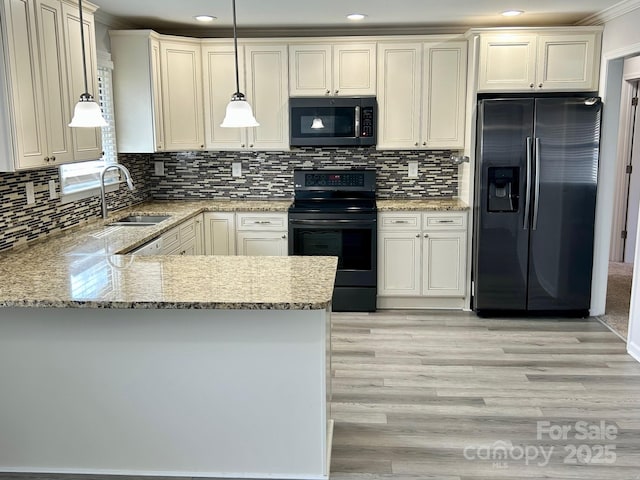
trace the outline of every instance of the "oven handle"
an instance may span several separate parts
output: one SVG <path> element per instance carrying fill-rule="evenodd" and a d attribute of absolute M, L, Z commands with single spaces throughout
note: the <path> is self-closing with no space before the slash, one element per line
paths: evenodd
<path fill-rule="evenodd" d="M 377 221 L 376 219 L 370 220 L 351 220 L 339 219 L 335 220 L 321 219 L 307 220 L 309 219 L 289 219 L 289 223 L 292 224 L 320 225 L 334 224 L 345 225 L 356 225 L 371 226 L 375 225 Z"/>

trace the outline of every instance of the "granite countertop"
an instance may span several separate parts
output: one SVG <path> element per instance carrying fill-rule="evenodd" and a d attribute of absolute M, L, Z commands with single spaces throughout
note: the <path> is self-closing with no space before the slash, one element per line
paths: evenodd
<path fill-rule="evenodd" d="M 187 202 L 152 202 L 140 204 L 111 214 L 107 220 L 99 220 L 21 249 L 0 253 L 0 307 L 49 307 L 258 309 L 324 309 L 330 305 L 338 258 L 329 257 L 167 256 L 163 255 L 144 257 L 122 254 L 154 238 L 185 220 L 205 211 L 286 212 L 291 201 L 237 201 L 215 200 Z M 167 213 L 171 218 L 153 226 L 141 227 L 116 227 L 107 225 L 129 214 Z"/>
<path fill-rule="evenodd" d="M 414 199 L 378 199 L 376 202 L 378 211 L 384 212 L 385 211 L 464 211 L 469 209 L 468 205 L 460 199 L 451 197 L 452 198 L 436 198 Z"/>

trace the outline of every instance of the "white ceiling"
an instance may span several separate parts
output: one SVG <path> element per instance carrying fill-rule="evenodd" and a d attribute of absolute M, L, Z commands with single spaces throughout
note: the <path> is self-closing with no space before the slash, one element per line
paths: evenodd
<path fill-rule="evenodd" d="M 311 27 L 335 29 L 371 29 L 387 27 L 442 27 L 572 25 L 593 14 L 598 13 L 620 2 L 619 0 L 492 0 L 236 0 L 238 29 L 305 29 Z M 209 30 L 218 28 L 227 29 L 232 25 L 231 0 L 88 0 L 100 7 L 101 11 L 118 19 L 131 26 L 155 29 L 161 31 L 197 29 Z M 209 14 L 218 18 L 214 23 L 203 26 L 192 17 L 199 14 Z M 507 9 L 525 10 L 525 14 L 518 17 L 505 18 L 498 14 Z M 345 19 L 346 15 L 354 12 L 368 14 L 366 19 L 356 23 Z"/>

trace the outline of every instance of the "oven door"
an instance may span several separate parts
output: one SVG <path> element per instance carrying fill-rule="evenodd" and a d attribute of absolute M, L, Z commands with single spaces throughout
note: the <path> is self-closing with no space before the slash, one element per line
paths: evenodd
<path fill-rule="evenodd" d="M 359 287 L 363 286 L 375 287 L 377 282 L 376 273 L 377 248 L 376 239 L 376 218 L 362 218 L 344 219 L 327 218 L 321 214 L 316 216 L 326 218 L 312 218 L 312 215 L 307 215 L 303 218 L 295 218 L 290 213 L 289 224 L 289 252 L 294 255 L 307 255 L 338 256 L 338 268 L 335 285 L 339 286 Z"/>

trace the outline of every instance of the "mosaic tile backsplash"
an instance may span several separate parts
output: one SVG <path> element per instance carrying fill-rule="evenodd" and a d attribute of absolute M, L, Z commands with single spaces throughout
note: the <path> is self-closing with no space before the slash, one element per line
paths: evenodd
<path fill-rule="evenodd" d="M 322 148 L 307 148 L 283 152 L 199 152 L 120 155 L 119 161 L 130 169 L 137 189 L 132 193 L 124 186 L 107 196 L 109 208 L 114 211 L 151 198 L 162 200 L 212 198 L 291 198 L 293 194 L 292 175 L 295 168 L 369 168 L 377 170 L 377 197 L 382 198 L 415 198 L 456 196 L 458 192 L 458 168 L 449 161 L 450 151 L 377 151 L 370 149 Z M 0 251 L 25 244 L 99 217 L 101 213 L 100 199 L 96 196 L 71 203 L 62 204 L 59 199 L 49 200 L 48 181 L 54 180 L 59 190 L 60 180 L 56 167 L 19 173 L 0 173 Z M 24 190 L 24 183 L 34 181 L 36 201 L 35 205 L 27 205 Z M 407 163 L 410 159 L 418 162 L 419 179 L 407 179 Z M 154 161 L 164 161 L 165 176 L 154 176 Z M 241 162 L 242 177 L 231 177 L 232 162 Z"/>
<path fill-rule="evenodd" d="M 60 188 L 60 180 L 58 167 L 18 173 L 0 173 L 0 251 L 25 244 L 30 241 L 54 234 L 71 227 L 79 225 L 90 219 L 95 219 L 101 215 L 100 198 L 96 196 L 70 203 L 62 204 L 60 199 L 49 200 L 49 180 L 56 181 L 58 193 Z M 147 171 L 149 167 L 148 161 L 121 159 L 122 163 L 130 169 L 136 188 L 135 192 L 130 192 L 126 186 L 121 185 L 118 191 L 106 194 L 110 210 L 123 208 L 148 199 L 150 195 L 150 178 Z M 34 182 L 36 203 L 32 205 L 26 205 L 25 182 Z"/>
<path fill-rule="evenodd" d="M 164 161 L 165 176 L 153 176 L 152 196 L 156 199 L 241 198 L 291 198 L 293 194 L 293 170 L 297 168 L 368 168 L 377 170 L 377 198 L 414 198 L 456 196 L 458 192 L 458 167 L 449 160 L 451 151 L 380 151 L 364 148 L 356 149 L 334 148 L 307 148 L 283 152 L 198 152 L 155 154 L 150 156 L 150 161 Z M 407 179 L 407 162 L 412 160 L 418 161 L 419 179 Z M 232 177 L 232 162 L 240 162 L 242 166 L 242 177 Z M 142 155 L 128 155 L 128 157 L 139 157 Z"/>

